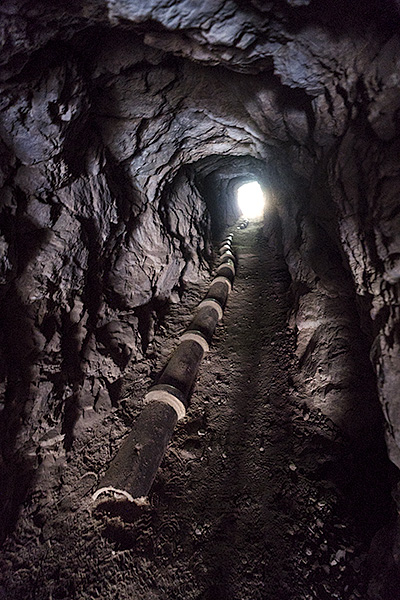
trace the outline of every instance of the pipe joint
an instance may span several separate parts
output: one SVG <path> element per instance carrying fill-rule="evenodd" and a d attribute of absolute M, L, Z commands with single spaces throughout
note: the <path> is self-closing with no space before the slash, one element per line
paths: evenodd
<path fill-rule="evenodd" d="M 216 309 L 218 313 L 218 317 L 219 321 L 221 321 L 223 317 L 223 310 L 221 306 L 217 300 L 212 298 L 206 298 L 198 305 L 198 309 L 209 306 Z"/>
<path fill-rule="evenodd" d="M 208 352 L 209 350 L 209 344 L 205 337 L 199 332 L 195 330 L 189 330 L 182 334 L 180 338 L 178 339 L 181 341 L 189 340 L 197 342 L 202 348 L 204 352 Z"/>
<path fill-rule="evenodd" d="M 227 277 L 223 276 L 218 276 L 214 278 L 211 285 L 212 285 L 215 283 L 225 283 L 228 289 L 228 293 L 230 293 L 232 290 L 232 284 L 230 280 Z"/>
<path fill-rule="evenodd" d="M 223 263 L 231 261 L 232 261 L 234 264 L 236 260 L 235 257 L 232 252 L 228 251 L 229 252 L 226 252 L 220 256 L 220 262 Z"/>
<path fill-rule="evenodd" d="M 183 419 L 186 415 L 186 407 L 182 400 L 182 395 L 177 388 L 164 384 L 160 384 L 152 387 L 144 397 L 144 402 L 147 404 L 151 402 L 161 402 L 170 406 L 175 410 L 178 420 Z"/>
<path fill-rule="evenodd" d="M 225 262 L 220 265 L 219 266 L 216 270 L 217 275 L 218 274 L 225 269 L 229 269 L 232 273 L 234 277 L 235 273 L 235 267 L 232 260 L 229 262 Z"/>

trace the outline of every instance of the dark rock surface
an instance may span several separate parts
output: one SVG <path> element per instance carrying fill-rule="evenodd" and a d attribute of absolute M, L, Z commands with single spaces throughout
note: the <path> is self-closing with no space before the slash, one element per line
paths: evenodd
<path fill-rule="evenodd" d="M 208 285 L 192 286 L 184 300 L 172 309 L 165 323 L 168 335 L 156 333 L 152 341 L 153 355 L 126 370 L 119 405 L 77 438 L 67 464 L 61 468 L 61 479 L 41 477 L 48 493 L 38 490 L 24 508 L 15 532 L 4 544 L 0 573 L 7 598 L 76 598 L 80 600 L 102 597 L 129 600 L 143 598 L 287 598 L 291 600 L 344 597 L 349 600 L 368 597 L 368 548 L 371 537 L 387 520 L 389 505 L 387 470 L 382 440 L 355 444 L 319 407 L 308 405 L 309 393 L 302 380 L 292 383 L 301 366 L 295 355 L 296 341 L 294 331 L 287 326 L 287 313 L 290 307 L 290 278 L 282 254 L 274 251 L 262 233 L 261 222 L 235 232 L 235 247 L 239 262 L 239 270 L 222 325 L 218 328 L 215 343 L 201 366 L 187 418 L 179 424 L 150 495 L 148 505 L 139 507 L 106 503 L 94 509 L 89 493 L 96 484 L 99 459 L 107 463 L 138 410 L 141 393 L 149 378 L 149 366 L 158 369 Z M 382 575 L 388 573 L 386 590 L 397 590 L 398 578 L 390 555 L 385 557 L 383 550 L 397 533 L 381 529 L 375 543 L 376 575 L 371 599 L 381 597 Z"/>
<path fill-rule="evenodd" d="M 26 493 L 54 494 L 64 465 L 76 455 L 89 432 L 120 408 L 125 373 L 141 369 L 152 356 L 152 339 L 171 303 L 179 302 L 185 290 L 205 279 L 212 259 L 211 236 L 233 222 L 237 210 L 229 203 L 239 182 L 258 178 L 269 191 L 270 205 L 264 231 L 274 251 L 283 253 L 292 281 L 291 326 L 296 334 L 296 353 L 300 366 L 297 384 L 306 386 L 306 411 L 318 410 L 361 448 L 367 447 L 381 428 L 381 409 L 390 460 L 400 468 L 400 336 L 399 291 L 400 273 L 399 32 L 400 12 L 397 2 L 369 0 L 363 3 L 293 0 L 271 2 L 228 0 L 158 2 L 127 0 L 55 2 L 7 0 L 0 5 L 0 151 L 1 405 L 2 537 L 13 528 Z M 102 460 L 98 454 L 91 469 L 97 471 Z M 399 546 L 393 533 L 390 544 Z"/>

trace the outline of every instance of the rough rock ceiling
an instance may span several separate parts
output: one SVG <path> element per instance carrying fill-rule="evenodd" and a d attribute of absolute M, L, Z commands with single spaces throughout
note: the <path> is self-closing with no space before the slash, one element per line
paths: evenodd
<path fill-rule="evenodd" d="M 252 173 L 270 183 L 297 305 L 291 321 L 297 331 L 298 355 L 303 362 L 311 401 L 334 418 L 336 402 L 352 416 L 339 423 L 357 437 L 369 429 L 361 391 L 355 398 L 351 371 L 345 377 L 348 351 L 333 366 L 328 344 L 339 337 L 348 349 L 354 344 L 353 322 L 361 322 L 378 376 L 378 390 L 386 422 L 386 436 L 391 460 L 400 467 L 399 348 L 400 213 L 399 208 L 399 14 L 396 2 L 331 2 L 300 0 L 267 2 L 230 0 L 176 1 L 42 2 L 8 0 L 0 4 L 2 55 L 0 115 L 1 251 L 3 341 L 2 376 L 5 395 L 3 415 L 5 478 L 11 505 L 17 503 L 12 465 L 21 460 L 30 473 L 37 469 L 36 449 L 48 436 L 63 440 L 63 452 L 71 450 L 74 439 L 115 403 L 115 391 L 128 363 L 144 356 L 156 313 L 167 300 L 176 298 L 185 285 L 202 278 L 210 258 L 209 212 L 220 215 L 222 227 L 229 218 L 229 188 L 225 176 L 244 177 Z M 218 189 L 222 211 L 214 210 L 212 187 Z M 329 330 L 333 312 L 338 320 Z"/>

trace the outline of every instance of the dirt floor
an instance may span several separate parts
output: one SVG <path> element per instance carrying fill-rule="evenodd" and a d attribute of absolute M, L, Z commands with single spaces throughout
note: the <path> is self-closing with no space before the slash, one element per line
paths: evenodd
<path fill-rule="evenodd" d="M 118 405 L 75 443 L 66 463 L 55 461 L 50 470 L 53 476 L 25 502 L 16 531 L 4 545 L 0 600 L 170 600 L 174 599 L 223 600 L 353 600 L 367 597 L 369 563 L 366 558 L 370 542 L 382 519 L 375 517 L 382 499 L 371 491 L 373 484 L 360 477 L 357 460 L 335 426 L 318 412 L 306 411 L 303 393 L 293 382 L 297 367 L 294 352 L 295 338 L 287 323 L 290 306 L 290 280 L 284 261 L 271 251 L 262 235 L 262 224 L 250 224 L 246 230 L 232 229 L 240 267 L 222 324 L 218 328 L 211 350 L 203 361 L 187 417 L 180 422 L 154 485 L 147 507 L 131 507 L 121 516 L 95 512 L 90 498 L 100 471 L 115 452 L 140 406 L 141 398 L 165 360 L 207 288 L 207 284 L 188 290 L 182 303 L 174 305 L 146 352 L 153 363 L 144 362 L 127 375 Z"/>

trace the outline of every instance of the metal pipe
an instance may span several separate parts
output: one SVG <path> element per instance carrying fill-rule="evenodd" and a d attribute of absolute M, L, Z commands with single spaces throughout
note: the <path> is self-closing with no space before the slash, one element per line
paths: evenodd
<path fill-rule="evenodd" d="M 205 300 L 211 299 L 218 303 L 223 311 L 224 310 L 228 297 L 232 287 L 231 281 L 224 277 L 221 276 L 214 279 L 206 295 Z"/>
<path fill-rule="evenodd" d="M 220 319 L 220 312 L 217 307 L 209 304 L 207 305 L 204 304 L 199 307 L 186 332 L 181 337 L 181 339 L 191 339 L 187 337 L 195 333 L 201 335 L 209 346 L 217 324 Z"/>
<path fill-rule="evenodd" d="M 234 263 L 226 264 L 228 263 L 223 263 L 217 268 L 217 272 L 218 276 L 226 278 L 233 286 L 233 284 L 235 273 L 235 268 L 233 264 Z"/>
<path fill-rule="evenodd" d="M 199 366 L 204 354 L 204 350 L 201 344 L 193 340 L 183 339 L 173 353 L 166 366 L 162 372 L 158 380 L 158 384 L 171 386 L 180 392 L 186 406 L 187 399 L 192 388 L 197 372 Z"/>
<path fill-rule="evenodd" d="M 169 403 L 154 401 L 147 404 L 142 410 L 134 424 L 133 428 L 124 441 L 101 481 L 98 488 L 92 496 L 94 501 L 105 494 L 115 499 L 124 499 L 139 504 L 143 504 L 154 479 L 178 419 L 177 412 Z"/>
<path fill-rule="evenodd" d="M 228 259 L 233 260 L 231 261 L 235 262 L 235 258 L 234 254 L 230 251 L 227 251 L 221 255 L 220 258 L 220 263 L 224 262 Z"/>
<path fill-rule="evenodd" d="M 235 272 L 234 256 L 230 250 L 232 235 L 223 244 L 228 247 L 220 258 L 220 263 L 216 271 L 217 276 L 213 280 L 205 297 L 200 303 L 190 324 L 181 337 L 178 345 L 160 375 L 156 385 L 152 386 L 144 397 L 145 405 L 135 422 L 131 431 L 125 439 L 116 455 L 112 460 L 96 491 L 93 495 L 93 500 L 106 496 L 117 500 L 121 498 L 139 504 L 144 503 L 152 485 L 177 421 L 185 416 L 190 394 L 204 353 L 208 351 L 210 342 L 217 324 L 221 319 L 233 283 Z"/>
<path fill-rule="evenodd" d="M 225 243 L 220 247 L 219 252 L 219 254 L 222 255 L 226 252 L 230 252 L 231 245 L 227 243 Z"/>
<path fill-rule="evenodd" d="M 232 243 L 232 237 L 229 236 L 223 240 L 220 244 L 220 248 L 222 248 L 224 246 L 228 246 L 230 247 Z"/>

